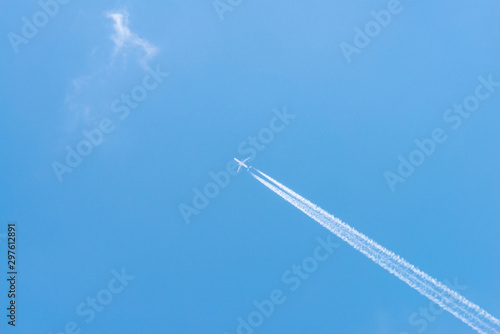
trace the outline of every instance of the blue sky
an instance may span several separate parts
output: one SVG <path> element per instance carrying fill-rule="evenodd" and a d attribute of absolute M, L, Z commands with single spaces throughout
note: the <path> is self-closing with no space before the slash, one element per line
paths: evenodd
<path fill-rule="evenodd" d="M 194 195 L 213 181 L 210 173 L 221 174 L 233 157 L 245 158 L 257 140 L 252 164 L 441 281 L 458 282 L 459 292 L 498 318 L 500 314 L 499 224 L 500 218 L 499 134 L 500 120 L 500 67 L 498 61 L 500 24 L 495 14 L 500 8 L 496 2 L 346 1 L 329 2 L 251 1 L 189 1 L 139 2 L 105 1 L 86 3 L 73 0 L 47 9 L 52 15 L 44 15 L 37 1 L 18 3 L 1 1 L 1 112 L 0 246 L 6 253 L 7 222 L 17 221 L 18 288 L 16 329 L 10 328 L 3 313 L 0 331 L 24 333 L 237 333 L 238 317 L 245 319 L 256 310 L 253 302 L 270 298 L 272 291 L 280 290 L 285 298 L 253 333 L 475 333 L 447 312 L 426 319 L 419 310 L 429 307 L 429 301 L 334 236 L 339 246 L 295 291 L 282 278 L 293 266 L 302 264 L 331 233 L 258 183 L 245 172 L 230 177 L 230 182 L 198 209 L 193 203 Z M 417 141 L 427 141 L 438 128 L 444 137 L 413 171 L 391 186 L 386 173 L 397 175 L 401 159 L 419 158 Z M 356 46 L 356 28 L 377 27 L 373 12 L 391 13 L 391 19 L 365 37 L 366 47 Z M 67 163 L 68 147 L 78 153 L 78 147 L 88 155 Z M 7 283 L 2 279 L 0 304 L 5 311 Z M 343 53 L 342 42 L 358 49 L 348 57 Z M 454 104 L 465 104 L 475 111 L 454 111 Z M 27 27 L 35 18 L 40 25 L 35 33 Z M 279 128 L 266 143 L 272 123 Z M 89 306 L 93 297 L 106 305 Z M 275 119 L 286 111 L 290 119 Z M 86 132 L 98 145 L 89 144 Z"/>

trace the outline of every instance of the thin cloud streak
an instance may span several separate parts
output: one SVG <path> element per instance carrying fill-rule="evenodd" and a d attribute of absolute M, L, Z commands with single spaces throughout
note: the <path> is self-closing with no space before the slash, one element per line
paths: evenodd
<path fill-rule="evenodd" d="M 464 297 L 409 263 L 404 259 L 383 247 L 374 241 L 293 191 L 264 173 L 254 168 L 254 170 L 264 177 L 267 181 L 250 171 L 252 176 L 271 190 L 342 239 L 376 263 L 432 301 L 446 310 L 481 334 L 500 333 L 500 321 L 484 310 Z"/>

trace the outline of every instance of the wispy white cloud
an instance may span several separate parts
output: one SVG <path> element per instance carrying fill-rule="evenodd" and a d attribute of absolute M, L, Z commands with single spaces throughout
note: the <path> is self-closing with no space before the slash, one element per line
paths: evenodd
<path fill-rule="evenodd" d="M 119 86 L 123 83 L 123 79 L 129 77 L 131 69 L 126 62 L 130 53 L 135 62 L 144 69 L 148 66 L 149 60 L 158 53 L 158 48 L 131 30 L 129 24 L 129 12 L 125 9 L 104 12 L 103 16 L 112 20 L 112 29 L 101 27 L 109 37 L 107 46 L 111 45 L 113 49 L 111 56 L 107 47 L 97 45 L 88 51 L 86 68 L 83 73 L 69 81 L 69 87 L 66 97 L 63 130 L 67 133 L 80 133 L 76 130 L 93 126 L 109 109 L 109 99 L 114 96 L 115 87 Z M 116 56 L 123 56 L 124 66 L 114 66 Z"/>
<path fill-rule="evenodd" d="M 157 53 L 157 48 L 149 43 L 149 42 L 141 38 L 135 33 L 131 31 L 129 27 L 129 23 L 128 19 L 129 15 L 126 10 L 122 10 L 117 12 L 108 12 L 107 17 L 112 19 L 114 23 L 113 26 L 114 32 L 111 38 L 115 45 L 114 53 L 115 55 L 121 52 L 127 48 L 141 48 L 145 53 L 145 59 L 142 61 L 146 61 Z"/>

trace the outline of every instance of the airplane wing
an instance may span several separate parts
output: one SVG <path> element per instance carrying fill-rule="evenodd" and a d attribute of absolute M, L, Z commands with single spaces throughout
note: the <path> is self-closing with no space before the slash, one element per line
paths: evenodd
<path fill-rule="evenodd" d="M 242 167 L 248 168 L 248 167 L 245 163 L 246 161 L 250 159 L 250 157 L 247 158 L 242 161 L 239 160 L 235 158 L 233 159 L 238 163 L 238 167 L 237 172 L 239 172 Z"/>

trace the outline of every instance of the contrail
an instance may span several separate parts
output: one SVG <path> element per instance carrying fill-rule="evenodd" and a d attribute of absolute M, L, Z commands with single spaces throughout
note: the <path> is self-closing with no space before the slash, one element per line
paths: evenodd
<path fill-rule="evenodd" d="M 319 207 L 259 170 L 254 168 L 263 178 L 258 176 L 250 171 L 251 175 L 267 187 L 294 206 L 332 232 L 379 265 L 437 304 L 474 329 L 479 333 L 485 334 L 500 333 L 500 321 L 479 307 L 445 285 L 423 272 L 400 257 Z"/>

